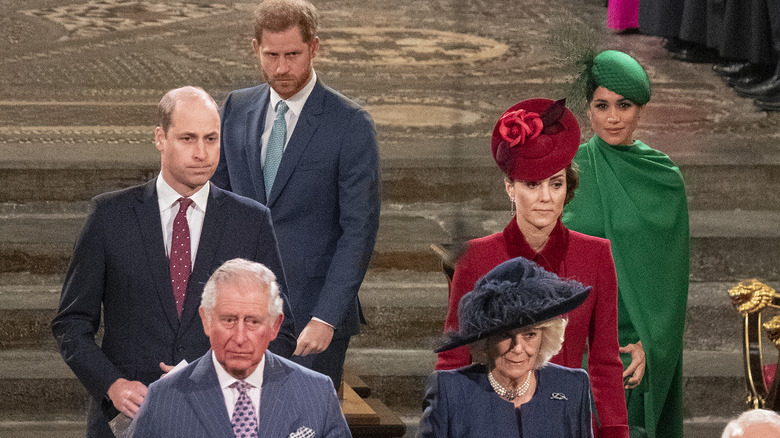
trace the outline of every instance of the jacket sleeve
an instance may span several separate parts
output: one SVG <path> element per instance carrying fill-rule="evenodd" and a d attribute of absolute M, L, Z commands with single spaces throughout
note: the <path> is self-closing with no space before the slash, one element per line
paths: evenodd
<path fill-rule="evenodd" d="M 459 329 L 458 311 L 460 301 L 465 294 L 473 290 L 475 283 L 479 279 L 479 275 L 474 265 L 475 259 L 473 251 L 467 250 L 458 261 L 455 268 L 453 278 L 450 286 L 448 302 L 448 308 L 444 326 L 444 333 L 455 331 Z M 469 346 L 463 346 L 454 349 L 438 353 L 438 357 L 435 367 L 436 370 L 445 370 L 454 369 L 469 365 L 471 361 Z"/>
<path fill-rule="evenodd" d="M 592 396 L 591 389 L 587 374 L 582 373 L 582 391 L 580 397 L 581 402 L 580 405 L 580 425 L 579 429 L 581 432 L 581 437 L 586 438 L 593 438 L 592 415 L 591 409 L 592 403 Z"/>
<path fill-rule="evenodd" d="M 284 320 L 277 336 L 269 345 L 269 350 L 274 353 L 287 359 L 291 358 L 296 347 L 296 325 L 290 305 L 287 284 L 276 237 L 270 213 L 266 209 L 263 219 L 263 226 L 256 250 L 255 260 L 264 264 L 276 275 L 280 295 L 283 300 L 283 308 Z"/>
<path fill-rule="evenodd" d="M 123 375 L 96 343 L 95 336 L 100 326 L 106 267 L 105 237 L 99 204 L 96 203 L 85 224 L 75 247 L 73 257 L 67 272 L 61 295 L 58 311 L 51 325 L 52 332 L 57 342 L 61 354 L 66 363 L 94 398 L 99 401 L 107 394 L 108 388 Z"/>
<path fill-rule="evenodd" d="M 380 184 L 378 151 L 373 122 L 364 110 L 354 112 L 352 119 L 348 125 L 339 156 L 338 183 L 339 223 L 342 234 L 338 239 L 335 251 L 327 272 L 325 281 L 317 303 L 312 312 L 312 316 L 319 318 L 336 327 L 341 326 L 347 313 L 351 308 L 364 277 L 373 251 L 379 224 L 380 204 Z"/>
<path fill-rule="evenodd" d="M 351 432 L 339 404 L 338 397 L 330 380 L 326 380 L 323 390 L 328 392 L 327 407 L 327 414 L 325 432 L 322 434 L 324 438 L 352 438 Z"/>
<path fill-rule="evenodd" d="M 141 406 L 139 411 L 131 423 L 126 432 L 125 437 L 140 438 L 152 438 L 157 437 L 160 426 L 157 422 L 156 415 L 161 407 L 156 404 L 158 397 L 156 391 L 155 385 L 150 385 L 149 390 Z"/>
<path fill-rule="evenodd" d="M 449 418 L 446 388 L 441 387 L 441 373 L 434 371 L 429 377 L 426 384 L 425 395 L 423 402 L 423 413 L 418 430 L 417 438 L 448 438 Z"/>
<path fill-rule="evenodd" d="M 232 191 L 227 164 L 225 149 L 224 137 L 220 136 L 220 156 L 216 171 L 209 180 L 219 187 L 225 190 Z M 221 130 L 224 134 L 226 130 L 226 114 L 229 113 L 233 94 L 230 92 L 219 109 L 221 124 Z"/>
<path fill-rule="evenodd" d="M 597 299 L 590 322 L 588 345 L 588 370 L 599 421 L 598 430 L 598 438 L 628 438 L 627 414 L 622 376 L 623 368 L 619 353 L 617 322 L 618 294 L 616 272 L 610 247 L 607 243 L 599 253 L 597 292 Z"/>

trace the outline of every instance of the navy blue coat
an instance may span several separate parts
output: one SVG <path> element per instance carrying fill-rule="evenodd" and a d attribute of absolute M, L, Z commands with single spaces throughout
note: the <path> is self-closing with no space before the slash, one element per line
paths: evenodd
<path fill-rule="evenodd" d="M 428 379 L 423 407 L 424 411 L 418 434 L 419 438 L 512 438 L 516 437 L 535 438 L 592 438 L 590 388 L 587 373 L 581 369 L 572 369 L 550 364 L 536 371 L 537 386 L 532 399 L 520 407 L 522 427 L 521 435 L 514 405 L 500 398 L 491 387 L 487 377 L 487 369 L 482 365 L 477 364 L 458 369 L 434 372 Z"/>
<path fill-rule="evenodd" d="M 146 399 L 132 426 L 135 438 L 218 438 L 233 437 L 233 430 L 211 356 L 210 352 L 182 370 L 151 385 Z M 335 390 L 329 378 L 267 352 L 263 377 L 259 414 L 259 436 L 284 438 L 304 427 L 314 432 L 314 437 L 331 438 L 347 438 L 351 436 L 345 419 L 341 411 Z"/>
<path fill-rule="evenodd" d="M 52 323 L 52 330 L 65 361 L 95 400 L 89 418 L 88 436 L 111 436 L 106 420 L 99 409 L 111 384 L 120 378 L 139 381 L 147 385 L 159 378 L 162 373 L 158 362 L 174 365 L 184 359 L 192 361 L 211 348 L 197 311 L 203 288 L 212 273 L 225 261 L 239 257 L 263 263 L 277 275 L 281 289 L 285 291 L 285 278 L 268 210 L 257 202 L 211 186 L 196 258 L 188 284 L 181 320 L 178 316 L 172 290 L 168 259 L 165 252 L 155 179 L 145 184 L 101 195 L 94 199 L 94 209 L 88 218 L 76 245 L 63 288 L 58 313 Z M 285 321 L 279 335 L 270 348 L 289 357 L 295 349 L 294 319 L 285 305 Z M 101 324 L 101 309 L 103 314 L 104 333 L 101 346 L 96 343 L 95 337 Z"/>
<path fill-rule="evenodd" d="M 344 338 L 358 333 L 361 316 L 357 294 L 372 254 L 378 227 L 380 206 L 378 153 L 373 123 L 369 115 L 356 104 L 318 81 L 306 102 L 284 152 L 270 196 L 266 198 L 261 162 L 261 140 L 270 93 L 268 84 L 235 91 L 228 95 L 223 105 L 220 161 L 212 181 L 220 187 L 259 201 L 270 209 L 288 282 L 290 302 L 299 330 L 303 329 L 312 317 L 318 317 L 337 328 L 333 338 Z"/>

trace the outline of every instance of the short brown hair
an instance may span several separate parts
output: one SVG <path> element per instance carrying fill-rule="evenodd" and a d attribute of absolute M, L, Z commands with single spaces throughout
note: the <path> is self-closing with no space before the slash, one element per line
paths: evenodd
<path fill-rule="evenodd" d="M 316 8 L 310 3 L 304 0 L 264 0 L 256 9 L 254 15 L 255 22 L 254 26 L 255 38 L 258 42 L 262 42 L 262 37 L 263 31 L 276 32 L 284 32 L 292 27 L 297 26 L 301 34 L 302 40 L 307 43 L 311 41 L 317 36 L 318 22 L 319 17 Z"/>
<path fill-rule="evenodd" d="M 191 86 L 187 86 L 170 90 L 163 97 L 159 103 L 157 114 L 158 124 L 167 135 L 168 130 L 171 125 L 173 112 L 178 101 L 188 97 L 194 97 L 202 99 L 213 104 L 215 108 L 219 108 L 215 101 L 206 91 L 199 87 Z"/>

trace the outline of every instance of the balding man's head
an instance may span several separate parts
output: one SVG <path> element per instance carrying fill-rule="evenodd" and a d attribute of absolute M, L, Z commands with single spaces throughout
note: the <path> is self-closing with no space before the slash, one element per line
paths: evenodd
<path fill-rule="evenodd" d="M 189 197 L 206 185 L 216 169 L 219 160 L 220 140 L 220 119 L 217 106 L 213 99 L 202 89 L 189 86 L 169 91 L 161 100 L 158 109 L 159 126 L 155 128 L 155 144 L 161 155 L 161 178 L 182 197 Z"/>
<path fill-rule="evenodd" d="M 770 410 L 758 409 L 746 411 L 736 419 L 729 422 L 723 432 L 721 438 L 773 438 L 780 437 L 780 414 Z"/>
<path fill-rule="evenodd" d="M 176 105 L 180 101 L 186 99 L 200 99 L 207 103 L 213 105 L 214 109 L 218 111 L 218 105 L 210 95 L 206 91 L 199 87 L 191 86 L 187 86 L 170 90 L 162 98 L 158 105 L 158 125 L 166 134 L 170 126 Z"/>

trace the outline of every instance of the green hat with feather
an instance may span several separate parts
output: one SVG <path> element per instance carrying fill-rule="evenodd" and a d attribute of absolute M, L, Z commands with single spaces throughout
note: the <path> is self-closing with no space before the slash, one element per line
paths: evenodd
<path fill-rule="evenodd" d="M 630 100 L 639 105 L 644 105 L 650 100 L 651 90 L 649 78 L 640 64 L 633 58 L 627 54 L 616 50 L 605 50 L 596 55 L 589 70 L 590 79 L 594 88 L 601 86 Z"/>

